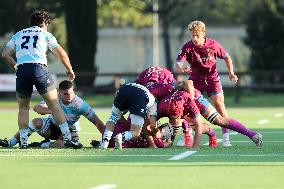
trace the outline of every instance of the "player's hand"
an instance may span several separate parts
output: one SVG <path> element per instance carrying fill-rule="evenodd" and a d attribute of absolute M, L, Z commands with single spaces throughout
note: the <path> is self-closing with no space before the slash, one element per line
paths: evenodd
<path fill-rule="evenodd" d="M 183 67 L 183 72 L 186 73 L 191 73 L 192 71 L 190 67 L 185 67 L 184 69 Z"/>
<path fill-rule="evenodd" d="M 234 73 L 229 73 L 229 77 L 230 81 L 234 82 L 234 84 L 236 84 L 238 80 L 237 74 L 236 76 Z"/>
<path fill-rule="evenodd" d="M 75 78 L 75 74 L 73 70 L 72 69 L 70 70 L 66 70 L 66 74 L 70 81 L 73 81 Z"/>

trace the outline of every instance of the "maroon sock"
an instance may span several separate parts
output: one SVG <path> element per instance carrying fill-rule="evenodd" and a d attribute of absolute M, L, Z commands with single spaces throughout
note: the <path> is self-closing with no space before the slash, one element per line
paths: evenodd
<path fill-rule="evenodd" d="M 244 135 L 249 136 L 247 137 L 251 138 L 257 133 L 249 129 L 241 123 L 238 121 L 234 119 L 230 118 L 229 121 L 228 128 Z"/>
<path fill-rule="evenodd" d="M 210 137 L 212 137 L 216 135 L 215 130 L 213 128 L 209 128 L 209 130 L 206 134 Z"/>

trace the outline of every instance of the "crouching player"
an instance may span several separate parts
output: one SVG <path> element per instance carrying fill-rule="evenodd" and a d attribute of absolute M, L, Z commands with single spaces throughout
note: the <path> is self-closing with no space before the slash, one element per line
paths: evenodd
<path fill-rule="evenodd" d="M 102 149 L 106 149 L 113 134 L 114 128 L 115 130 L 115 125 L 122 116 L 122 115 L 128 111 L 130 112 L 131 124 L 129 131 L 126 131 L 118 134 L 114 137 L 115 141 L 115 148 L 120 149 L 122 148 L 122 142 L 129 141 L 136 138 L 140 135 L 145 119 L 150 121 L 151 129 L 155 130 L 156 126 L 157 117 L 156 119 L 157 104 L 154 97 L 147 88 L 141 85 L 134 83 L 127 83 L 129 84 L 122 85 L 118 91 L 113 104 L 111 115 L 108 120 L 106 124 L 106 128 L 104 132 L 100 147 Z"/>
<path fill-rule="evenodd" d="M 171 126 L 167 123 L 165 123 L 156 128 L 155 135 L 152 135 L 155 146 L 159 148 L 163 148 L 171 146 L 172 142 L 171 139 L 173 135 L 174 131 L 173 132 L 173 127 Z M 114 136 L 118 135 L 117 134 L 125 132 L 130 130 L 131 126 L 131 121 L 129 117 L 126 121 L 126 119 L 122 116 L 117 122 L 115 125 L 114 131 L 113 132 L 113 136 L 110 138 L 108 148 L 114 148 L 115 146 L 115 141 Z M 147 148 L 151 147 L 149 144 L 145 135 L 142 131 L 139 136 L 136 138 L 129 141 L 124 141 L 122 144 L 122 148 Z M 94 140 L 92 140 L 90 144 L 95 148 L 99 147 L 100 143 L 100 141 Z"/>
<path fill-rule="evenodd" d="M 68 124 L 73 136 L 72 140 L 78 142 L 79 138 L 78 137 L 78 130 L 76 126 L 81 115 L 82 115 L 95 125 L 100 132 L 102 132 L 104 128 L 104 124 L 96 114 L 89 104 L 76 95 L 75 95 L 72 82 L 67 80 L 63 80 L 59 85 L 58 96 L 60 105 L 65 115 Z M 49 109 L 44 101 L 41 101 L 39 104 L 35 105 L 34 110 L 36 112 L 39 114 L 44 115 L 50 114 L 49 118 L 36 118 L 31 121 L 28 126 L 28 132 L 30 136 L 34 132 L 38 132 L 38 134 L 42 136 L 46 139 L 57 140 L 56 145 L 58 144 L 60 148 L 61 146 L 61 133 L 60 129 L 57 129 L 54 118 L 51 114 L 51 110 Z M 5 146 L 3 147 L 15 146 L 19 140 L 18 133 L 8 140 L 1 140 L 0 145 Z M 83 147 L 80 144 L 79 147 Z"/>

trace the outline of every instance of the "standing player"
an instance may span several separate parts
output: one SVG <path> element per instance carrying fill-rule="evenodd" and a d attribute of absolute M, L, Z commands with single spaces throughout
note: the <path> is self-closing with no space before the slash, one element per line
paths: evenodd
<path fill-rule="evenodd" d="M 212 39 L 205 37 L 206 28 L 204 23 L 200 21 L 193 21 L 188 25 L 188 29 L 190 33 L 191 40 L 184 44 L 177 57 L 177 61 L 176 66 L 178 71 L 185 72 L 190 72 L 190 76 L 189 79 L 193 80 L 194 86 L 196 89 L 202 92 L 204 91 L 208 94 L 218 112 L 224 117 L 227 117 L 227 113 L 225 107 L 224 100 L 224 96 L 220 80 L 218 74 L 216 64 L 216 58 L 224 59 L 228 70 L 229 78 L 232 81 L 237 82 L 238 78 L 234 72 L 232 61 L 229 55 L 223 47 L 216 41 Z M 229 139 L 229 130 L 225 128 L 222 128 L 223 132 L 223 146 L 231 146 Z M 187 67 L 189 63 L 190 67 Z"/>
<path fill-rule="evenodd" d="M 156 119 L 157 105 L 154 97 L 147 88 L 141 85 L 134 83 L 127 83 L 129 84 L 122 85 L 118 91 L 113 104 L 111 115 L 106 124 L 106 128 L 104 132 L 100 147 L 102 149 L 106 149 L 113 134 L 114 128 L 115 130 L 115 125 L 124 113 L 128 111 L 130 112 L 131 124 L 130 130 L 122 133 L 117 134 L 114 138 L 115 142 L 115 148 L 122 148 L 122 142 L 129 141 L 136 138 L 140 135 L 145 119 L 149 120 L 152 130 L 156 129 L 156 125 L 157 117 Z"/>
<path fill-rule="evenodd" d="M 60 83 L 58 92 L 59 102 L 65 115 L 70 129 L 72 134 L 72 138 L 78 142 L 78 135 L 79 117 L 83 116 L 96 126 L 98 130 L 102 133 L 104 129 L 104 124 L 97 115 L 93 108 L 86 102 L 74 93 L 73 86 L 72 82 L 68 81 L 69 80 L 65 80 Z M 57 126 L 53 116 L 51 115 L 47 118 L 35 118 L 30 122 L 28 127 L 29 131 L 28 131 L 30 136 L 34 132 L 36 132 L 47 140 L 57 140 L 56 144 L 59 145 L 56 147 L 63 147 L 63 143 L 60 130 Z M 48 115 L 52 113 L 44 101 L 41 101 L 40 103 L 34 106 L 34 111 L 42 115 Z M 19 132 L 10 138 L 12 139 L 6 140 L 0 140 L 0 146 L 7 147 L 11 147 L 15 145 L 19 142 Z"/>
<path fill-rule="evenodd" d="M 2 56 L 7 64 L 16 72 L 17 79 L 16 80 L 16 94 L 19 108 L 18 117 L 18 121 L 20 136 L 21 148 L 27 148 L 28 144 L 28 133 L 29 113 L 31 96 L 34 84 L 39 94 L 43 97 L 54 116 L 56 123 L 60 128 L 63 134 L 65 145 L 69 147 L 75 147 L 79 144 L 72 141 L 71 136 L 67 122 L 58 102 L 57 93 L 54 82 L 47 68 L 47 64 L 46 51 L 49 49 L 58 57 L 66 68 L 66 74 L 70 80 L 75 80 L 75 75 L 72 69 L 68 56 L 65 51 L 57 42 L 55 37 L 51 33 L 47 32 L 48 27 L 52 20 L 46 11 L 35 11 L 31 16 L 31 27 L 22 30 L 13 35 L 12 39 L 7 44 L 3 51 Z M 17 62 L 13 59 L 14 51 L 15 51 Z"/>

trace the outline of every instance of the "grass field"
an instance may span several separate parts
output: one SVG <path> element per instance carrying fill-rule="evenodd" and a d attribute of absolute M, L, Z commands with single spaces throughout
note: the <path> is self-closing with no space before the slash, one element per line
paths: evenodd
<path fill-rule="evenodd" d="M 0 188 L 44 188 L 108 189 L 113 188 L 126 189 L 162 188 L 167 189 L 196 188 L 200 189 L 227 188 L 234 189 L 245 188 L 256 189 L 265 188 L 282 189 L 284 185 L 282 178 L 284 174 L 284 126 L 283 122 L 284 108 L 228 108 L 229 116 L 239 119 L 249 127 L 263 134 L 264 142 L 264 148 L 256 148 L 252 142 L 244 136 L 232 132 L 231 139 L 232 147 L 226 148 L 220 146 L 213 150 L 204 144 L 196 151 L 183 147 L 175 147 L 164 149 L 132 149 L 114 150 L 110 149 L 105 151 L 95 149 L 90 147 L 89 143 L 91 139 L 99 139 L 100 137 L 96 130 L 85 118 L 81 118 L 81 126 L 80 139 L 85 147 L 79 150 L 67 149 L 35 149 L 21 150 L 17 148 L 0 148 Z M 9 137 L 17 130 L 17 113 L 15 109 L 0 109 L 0 138 Z M 105 121 L 109 113 L 109 109 L 97 109 L 98 115 Z M 169 160 L 183 153 L 189 153 L 187 157 L 177 160 Z M 29 141 L 42 140 L 35 133 Z M 222 138 L 220 128 L 214 126 L 217 132 L 218 138 Z M 203 135 L 202 144 L 208 142 L 207 137 Z M 32 112 L 30 118 L 38 116 Z"/>

